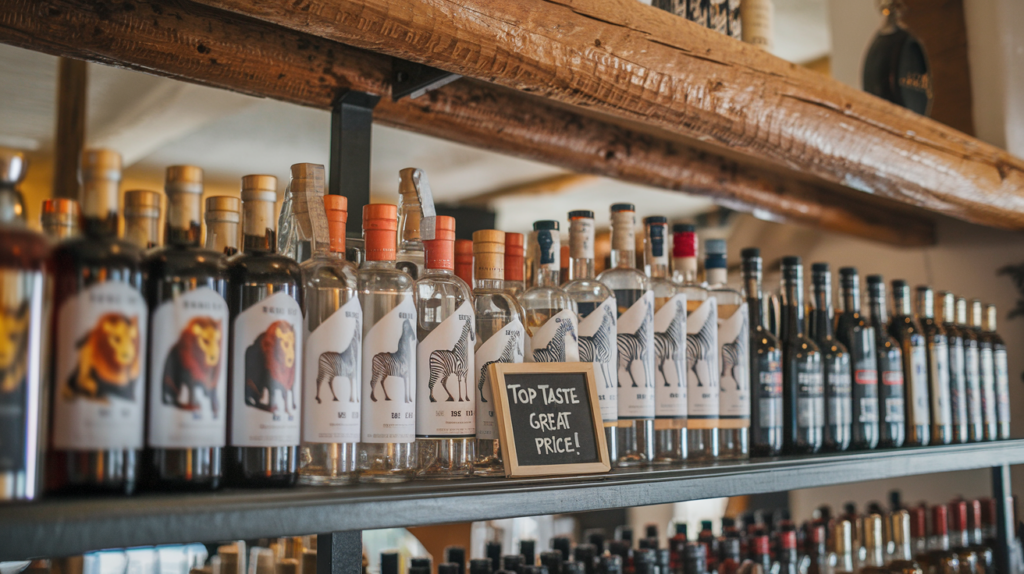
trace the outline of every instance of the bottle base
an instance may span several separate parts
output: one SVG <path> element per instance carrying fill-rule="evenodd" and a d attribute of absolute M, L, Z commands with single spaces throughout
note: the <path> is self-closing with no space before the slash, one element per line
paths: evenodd
<path fill-rule="evenodd" d="M 304 474 L 300 473 L 297 484 L 309 486 L 340 486 L 349 485 L 358 481 L 354 473 L 342 475 L 327 476 Z"/>
<path fill-rule="evenodd" d="M 410 481 L 414 477 L 410 474 L 368 474 L 360 473 L 357 480 L 361 483 L 384 484 L 392 484 L 406 482 Z"/>

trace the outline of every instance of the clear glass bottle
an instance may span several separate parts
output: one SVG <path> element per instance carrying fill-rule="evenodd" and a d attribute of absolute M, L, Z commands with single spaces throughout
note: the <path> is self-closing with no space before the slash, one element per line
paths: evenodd
<path fill-rule="evenodd" d="M 593 363 L 600 406 L 610 460 L 616 460 L 618 456 L 616 432 L 618 417 L 618 359 L 618 352 L 616 343 L 617 321 L 617 310 L 615 297 L 611 289 L 595 278 L 594 263 L 594 215 L 592 211 L 573 211 L 568 214 L 569 219 L 570 263 L 570 281 L 561 287 L 576 303 L 578 313 L 579 343 L 580 361 Z M 510 247 L 506 234 L 506 250 Z"/>
<path fill-rule="evenodd" d="M 124 193 L 124 240 L 135 245 L 141 249 L 151 249 L 160 245 L 158 224 L 160 215 L 161 196 L 156 192 L 145 190 L 131 190 Z"/>
<path fill-rule="evenodd" d="M 361 405 L 363 316 L 357 292 L 356 268 L 346 257 L 347 198 L 337 195 L 323 195 L 323 213 L 313 207 L 310 211 L 310 224 L 322 216 L 325 221 L 315 224 L 310 247 L 311 257 L 301 263 L 305 306 L 304 333 L 302 437 L 299 456 L 299 483 L 315 485 L 334 485 L 352 483 L 357 477 L 357 446 L 361 438 Z M 302 193 L 305 187 L 319 183 L 322 192 L 322 182 L 292 179 L 292 191 Z M 327 227 L 327 241 L 323 240 L 325 222 Z M 310 193 L 315 198 L 321 193 Z"/>
<path fill-rule="evenodd" d="M 854 540 L 854 532 L 853 523 L 849 520 L 841 519 L 836 522 L 833 534 L 833 548 L 835 555 L 834 563 L 830 569 L 829 574 L 854 574 L 855 570 L 854 555 L 856 550 Z"/>
<path fill-rule="evenodd" d="M 635 267 L 635 207 L 631 204 L 613 204 L 611 208 L 612 235 L 611 266 L 598 276 L 598 280 L 610 288 L 614 294 L 618 314 L 616 328 L 618 395 L 618 424 L 616 436 L 618 459 L 613 463 L 618 466 L 633 466 L 650 464 L 654 453 L 655 380 L 654 369 L 654 296 L 649 278 Z"/>
<path fill-rule="evenodd" d="M 994 304 L 985 305 L 984 323 L 981 338 L 991 345 L 992 352 L 997 428 L 994 439 L 1005 440 L 1010 438 L 1010 406 L 1008 370 L 1006 345 L 1001 336 L 996 332 L 997 318 L 997 309 Z"/>
<path fill-rule="evenodd" d="M 400 482 L 410 479 L 417 470 L 417 452 L 415 439 L 416 389 L 416 333 L 417 317 L 414 296 L 414 280 L 404 271 L 396 267 L 397 206 L 389 204 L 368 204 L 363 210 L 363 233 L 366 258 L 357 271 L 359 298 L 363 313 L 362 414 L 362 440 L 358 446 L 357 457 L 361 482 Z"/>
<path fill-rule="evenodd" d="M 504 464 L 501 451 L 489 368 L 492 363 L 522 363 L 524 355 L 525 329 L 523 323 L 524 311 L 516 298 L 509 294 L 504 285 L 505 269 L 504 269 L 506 238 L 503 232 L 495 230 L 480 230 L 473 234 L 474 249 L 475 283 L 473 294 L 477 334 L 473 383 L 477 385 L 476 433 L 477 445 L 477 458 L 474 467 L 475 474 L 493 476 L 504 474 Z"/>
<path fill-rule="evenodd" d="M 977 336 L 979 352 L 979 366 L 983 423 L 983 441 L 995 440 L 998 433 L 998 419 L 995 380 L 995 366 L 992 342 L 985 335 L 983 328 L 983 306 L 980 300 L 975 299 L 970 302 L 970 327 Z"/>
<path fill-rule="evenodd" d="M 872 449 L 878 447 L 880 430 L 879 413 L 879 381 L 877 365 L 876 331 L 861 311 L 861 298 L 857 268 L 844 267 L 839 270 L 841 310 L 836 321 L 836 337 L 845 347 L 850 355 L 852 379 L 852 419 L 851 450 Z"/>
<path fill-rule="evenodd" d="M 48 264 L 53 278 L 53 327 L 50 390 L 51 412 L 45 476 L 48 492 L 81 492 L 132 493 L 139 479 L 145 404 L 146 341 L 148 312 L 144 297 L 140 249 L 117 238 L 117 207 L 121 174 L 121 156 L 112 150 L 86 150 L 81 159 L 83 234 L 58 244 Z M 119 363 L 106 378 L 95 374 L 94 355 L 116 343 L 120 344 Z"/>
<path fill-rule="evenodd" d="M 473 285 L 473 270 L 474 266 L 473 257 L 473 244 L 472 240 L 457 239 L 454 245 L 455 253 L 454 274 L 465 282 L 469 286 Z"/>
<path fill-rule="evenodd" d="M 167 168 L 165 190 L 168 200 L 165 230 L 166 245 L 149 253 L 142 263 L 147 280 L 146 295 L 150 311 L 147 437 L 145 459 L 146 481 L 158 489 L 217 489 L 223 477 L 223 454 L 226 443 L 227 371 L 229 314 L 226 300 L 228 275 L 224 255 L 200 248 L 200 212 L 204 173 L 196 166 L 172 166 Z"/>
<path fill-rule="evenodd" d="M 667 218 L 660 216 L 644 218 L 644 264 L 654 296 L 654 366 L 655 384 L 654 463 L 659 464 L 672 464 L 682 462 L 688 455 L 687 409 L 688 411 L 686 352 L 686 297 L 677 285 L 669 279 Z"/>
<path fill-rule="evenodd" d="M 687 364 L 688 436 L 689 458 L 693 460 L 713 460 L 719 457 L 720 371 L 718 362 L 720 349 L 718 334 L 718 299 L 710 294 L 707 288 L 699 283 L 697 277 L 698 268 L 697 261 L 698 240 L 694 226 L 687 224 L 673 224 L 673 252 L 674 274 L 673 278 L 686 298 L 687 312 Z"/>
<path fill-rule="evenodd" d="M 925 446 L 929 444 L 931 423 L 928 384 L 928 364 L 926 340 L 911 311 L 910 288 L 904 280 L 892 280 L 893 304 L 893 316 L 889 326 L 890 335 L 900 343 L 902 352 L 904 387 L 905 396 L 904 400 L 906 427 L 906 435 L 904 446 Z"/>
<path fill-rule="evenodd" d="M 758 457 L 777 456 L 783 450 L 783 382 L 781 346 L 778 339 L 765 327 L 763 317 L 764 313 L 762 289 L 762 261 L 759 248 L 745 248 L 741 253 L 743 264 L 743 271 L 750 322 L 750 355 L 749 364 L 751 368 L 751 455 Z"/>
<path fill-rule="evenodd" d="M 229 196 L 213 196 L 206 199 L 206 207 L 204 217 L 206 225 L 205 248 L 212 251 L 220 252 L 229 257 L 238 253 L 239 237 L 239 225 L 241 218 L 241 201 L 237 198 Z"/>
<path fill-rule="evenodd" d="M 821 354 L 816 344 L 804 334 L 805 327 L 803 289 L 803 267 L 799 257 L 788 256 L 782 259 L 782 285 L 780 336 L 783 352 L 783 376 L 785 423 L 785 451 L 790 454 L 802 454 L 819 452 L 823 442 L 825 402 L 822 375 L 822 361 Z"/>
<path fill-rule="evenodd" d="M 934 294 L 931 288 L 926 286 L 917 286 L 916 291 L 916 312 L 926 343 L 926 352 L 928 363 L 928 380 L 929 388 L 931 433 L 930 444 L 948 444 L 952 442 L 953 430 L 950 394 L 951 394 L 949 374 L 949 350 L 947 336 L 940 323 L 935 317 L 934 311 L 935 307 Z"/>
<path fill-rule="evenodd" d="M 979 338 L 979 333 L 968 324 L 968 303 L 964 297 L 956 297 L 956 320 L 957 326 L 963 338 L 964 352 L 964 369 L 966 389 L 967 416 L 968 422 L 968 442 L 979 442 L 984 440 L 984 414 L 982 402 L 982 391 Z"/>
<path fill-rule="evenodd" d="M 3 206 L 14 219 L 21 223 L 27 223 L 27 213 L 24 202 L 23 196 L 20 190 L 20 185 L 27 175 L 29 163 L 26 153 L 12 148 L 0 146 L 0 189 L 6 190 L 4 201 L 8 203 Z"/>
<path fill-rule="evenodd" d="M 823 449 L 830 451 L 843 451 L 849 448 L 852 438 L 852 389 L 850 356 L 845 346 L 833 336 L 834 313 L 832 302 L 831 274 L 827 263 L 812 263 L 812 307 L 809 319 L 809 334 L 811 339 L 815 341 L 821 353 L 822 359 L 825 402 L 825 419 Z"/>
<path fill-rule="evenodd" d="M 504 288 L 514 297 L 518 298 L 526 289 L 526 283 L 524 279 L 524 250 L 525 236 L 520 233 L 505 233 L 504 274 Z"/>
<path fill-rule="evenodd" d="M 424 215 L 433 213 L 433 202 L 425 172 L 416 168 L 405 168 L 400 171 L 398 219 L 398 248 L 396 256 L 396 266 L 416 280 L 424 270 L 425 254 L 421 231 Z M 423 205 L 427 201 L 430 205 Z"/>
<path fill-rule="evenodd" d="M 475 459 L 476 433 L 475 415 L 476 407 L 474 349 L 476 341 L 476 322 L 470 287 L 460 278 L 454 275 L 455 218 L 447 216 L 436 216 L 434 240 L 424 240 L 425 257 L 424 270 L 414 287 L 418 321 L 417 372 L 417 405 L 416 428 L 419 468 L 418 477 L 445 479 L 468 477 L 472 474 Z"/>
<path fill-rule="evenodd" d="M 239 486 L 289 486 L 295 484 L 300 440 L 301 371 L 303 317 L 302 271 L 293 259 L 277 254 L 275 207 L 277 196 L 277 178 L 269 175 L 250 175 L 242 178 L 243 224 L 242 252 L 229 260 L 229 284 L 228 301 L 232 326 L 229 339 L 228 446 L 225 456 L 225 478 L 228 483 Z"/>
<path fill-rule="evenodd" d="M 527 344 L 525 360 L 529 362 L 579 362 L 577 328 L 577 311 L 575 303 L 559 286 L 560 260 L 560 248 L 559 223 L 553 219 L 534 222 L 534 230 L 537 234 L 538 256 L 534 262 L 534 284 L 519 296 L 519 300 L 525 311 L 527 338 Z"/>
<path fill-rule="evenodd" d="M 881 275 L 868 275 L 866 279 L 868 292 L 870 321 L 875 333 L 875 347 L 879 382 L 878 395 L 880 419 L 879 430 L 879 448 L 897 448 L 902 446 L 905 441 L 906 432 L 905 413 L 905 384 L 903 376 L 902 349 L 898 341 L 889 334 L 888 312 L 885 284 Z"/>
<path fill-rule="evenodd" d="M 76 235 L 80 232 L 80 220 L 81 216 L 78 202 L 72 199 L 58 198 L 44 199 L 42 204 L 41 225 L 44 233 L 53 240 L 60 241 Z"/>
<path fill-rule="evenodd" d="M 964 336 L 960 328 L 956 326 L 955 313 L 955 295 L 947 291 L 937 293 L 935 304 L 935 314 L 941 322 L 947 338 L 949 383 L 950 387 L 950 405 L 953 443 L 966 443 L 968 439 L 967 391 L 965 369 Z"/>
<path fill-rule="evenodd" d="M 705 270 L 709 296 L 717 300 L 720 383 L 720 413 L 719 428 L 721 458 L 742 459 L 749 457 L 749 430 L 751 405 L 749 339 L 749 307 L 743 294 L 727 286 L 727 246 L 725 241 L 713 239 L 705 243 Z"/>
<path fill-rule="evenodd" d="M 877 514 L 869 514 L 863 518 L 864 542 L 864 559 L 859 570 L 859 574 L 890 574 L 885 565 L 885 551 L 886 542 L 883 537 L 883 524 L 882 517 Z"/>
<path fill-rule="evenodd" d="M 887 567 L 894 574 L 924 574 L 921 566 L 914 560 L 911 543 L 911 520 L 910 513 L 905 510 L 895 510 L 889 517 L 892 540 L 893 552 Z"/>

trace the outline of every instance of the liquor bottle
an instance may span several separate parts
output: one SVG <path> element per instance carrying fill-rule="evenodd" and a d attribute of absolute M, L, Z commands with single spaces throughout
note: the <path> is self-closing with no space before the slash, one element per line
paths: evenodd
<path fill-rule="evenodd" d="M 3 328 L 4 346 L 0 358 L 4 374 L 0 389 L 0 501 L 35 499 L 39 495 L 42 477 L 39 456 L 43 450 L 39 444 L 43 389 L 45 329 L 51 327 L 45 323 L 44 299 L 49 272 L 46 267 L 50 241 L 43 235 L 28 228 L 18 212 L 20 196 L 15 185 L 0 183 L 0 305 L 0 324 Z M 17 171 L 24 168 L 24 154 L 0 147 L 0 182 L 16 182 L 21 179 Z"/>
<path fill-rule="evenodd" d="M 960 328 L 956 326 L 955 315 L 955 295 L 947 291 L 938 293 L 935 304 L 936 314 L 940 319 L 947 338 L 948 358 L 948 376 L 950 387 L 950 409 L 952 420 L 952 443 L 966 443 L 968 439 L 967 391 L 965 370 L 964 335 Z"/>
<path fill-rule="evenodd" d="M 618 352 L 616 343 L 617 321 L 617 310 L 615 297 L 610 288 L 596 280 L 594 270 L 594 215 L 592 211 L 573 211 L 568 214 L 569 219 L 570 265 L 570 281 L 561 287 L 576 303 L 578 315 L 580 361 L 593 363 L 595 379 L 610 461 L 616 460 L 618 456 L 615 428 L 618 420 Z M 509 246 L 506 236 L 506 251 Z"/>
<path fill-rule="evenodd" d="M 835 562 L 831 569 L 833 574 L 853 574 L 855 571 L 855 545 L 853 533 L 853 523 L 845 519 L 841 519 L 836 522 L 833 534 L 833 547 L 835 555 Z"/>
<path fill-rule="evenodd" d="M 687 316 L 686 324 L 687 342 L 686 357 L 687 361 L 688 437 L 689 458 L 696 460 L 713 460 L 720 456 L 719 429 L 721 371 L 719 367 L 719 355 L 721 348 L 719 344 L 718 297 L 711 294 L 706 286 L 699 284 L 697 278 L 697 258 L 698 240 L 694 226 L 686 224 L 674 224 L 673 229 L 673 256 L 680 292 L 686 296 Z"/>
<path fill-rule="evenodd" d="M 41 225 L 44 233 L 53 240 L 60 241 L 79 234 L 80 209 L 77 200 L 58 198 L 44 199 L 42 204 Z"/>
<path fill-rule="evenodd" d="M 885 284 L 881 275 L 870 275 L 866 277 L 869 299 L 870 323 L 874 331 L 879 384 L 878 391 L 878 401 L 880 418 L 879 431 L 879 448 L 897 448 L 904 445 L 906 432 L 904 399 L 905 395 L 902 352 L 899 342 L 889 335 Z"/>
<path fill-rule="evenodd" d="M 400 170 L 398 218 L 398 248 L 396 256 L 396 266 L 416 280 L 423 271 L 425 258 L 424 247 L 421 236 L 421 225 L 425 215 L 433 215 L 434 209 L 430 188 L 424 171 L 413 167 Z"/>
<path fill-rule="evenodd" d="M 777 574 L 797 574 L 798 570 L 799 558 L 797 553 L 796 538 L 796 532 L 793 530 L 784 530 L 779 533 L 778 568 L 773 571 Z"/>
<path fill-rule="evenodd" d="M 961 574 L 979 574 L 979 555 L 971 546 L 970 536 L 968 530 L 968 503 L 962 499 L 948 503 L 950 530 L 949 536 L 950 542 L 950 548 L 956 555 L 959 561 Z"/>
<path fill-rule="evenodd" d="M 861 302 L 857 268 L 845 267 L 839 270 L 840 282 L 840 299 L 841 309 L 836 320 L 836 339 L 845 346 L 850 356 L 852 380 L 852 418 L 851 449 L 875 449 L 879 443 L 879 380 L 877 366 L 876 330 L 861 312 Z"/>
<path fill-rule="evenodd" d="M 635 267 L 635 210 L 633 204 L 613 204 L 611 208 L 612 235 L 611 267 L 599 275 L 598 280 L 613 290 L 618 311 L 616 343 L 618 354 L 618 426 L 617 430 L 618 458 L 614 463 L 618 466 L 633 466 L 651 463 L 653 456 L 654 417 L 656 409 L 654 363 L 654 297 L 649 278 Z"/>
<path fill-rule="evenodd" d="M 238 253 L 238 244 L 241 202 L 238 198 L 227 196 L 214 196 L 206 198 L 205 220 L 206 226 L 205 249 L 220 252 L 229 257 Z"/>
<path fill-rule="evenodd" d="M 476 343 L 472 383 L 476 385 L 476 461 L 473 472 L 479 475 L 504 475 L 504 464 L 500 447 L 499 434 L 494 406 L 495 402 L 489 369 L 492 363 L 522 363 L 524 355 L 525 330 L 523 324 L 524 311 L 516 298 L 509 294 L 503 285 L 506 238 L 504 232 L 493 230 L 481 230 L 473 233 L 475 276 L 473 299 L 476 322 Z"/>
<path fill-rule="evenodd" d="M 910 523 L 911 545 L 914 559 L 917 560 L 926 555 L 928 550 L 927 524 L 927 510 L 923 503 L 922 505 L 909 510 L 910 518 Z M 923 566 L 925 566 L 924 562 L 918 562 Z"/>
<path fill-rule="evenodd" d="M 145 290 L 150 312 L 147 436 L 145 469 L 149 482 L 160 488 L 217 489 L 223 476 L 223 453 L 226 442 L 228 339 L 227 271 L 224 255 L 200 248 L 200 212 L 204 173 L 196 166 L 167 167 L 165 188 L 168 204 L 165 231 L 166 245 L 149 253 L 143 261 L 143 268 L 148 279 Z"/>
<path fill-rule="evenodd" d="M 356 268 L 346 257 L 347 198 L 337 195 L 322 195 L 323 212 L 310 205 L 310 223 L 321 216 L 327 221 L 314 225 L 309 259 L 300 263 L 303 279 L 303 294 L 306 310 L 304 321 L 303 397 L 302 430 L 299 464 L 299 483 L 315 485 L 334 485 L 354 482 L 357 472 L 357 446 L 361 438 L 361 405 L 363 316 L 357 292 Z M 292 193 L 305 193 L 305 188 L 319 184 L 322 192 L 322 179 L 292 179 Z M 327 242 L 324 241 L 322 223 L 327 223 Z M 322 194 L 310 191 L 310 200 Z"/>
<path fill-rule="evenodd" d="M 809 319 L 810 338 L 815 341 L 821 353 L 823 369 L 823 380 L 825 399 L 825 419 L 823 449 L 833 451 L 843 451 L 849 448 L 852 438 L 852 394 L 851 359 L 846 347 L 833 336 L 833 309 L 831 301 L 831 274 L 827 263 L 813 263 L 812 274 L 813 305 Z"/>
<path fill-rule="evenodd" d="M 924 569 L 931 574 L 960 574 L 960 566 L 957 554 L 950 550 L 950 543 L 948 533 L 948 516 L 947 507 L 943 505 L 937 505 L 932 508 L 932 533 L 928 541 L 928 550 L 926 554 L 918 559 Z"/>
<path fill-rule="evenodd" d="M 993 548 L 985 544 L 982 527 L 983 523 L 982 510 L 982 504 L 981 500 L 976 499 L 967 502 L 968 508 L 968 534 L 969 548 L 977 554 L 978 558 L 978 574 L 991 574 L 994 572 L 993 567 Z"/>
<path fill-rule="evenodd" d="M 11 215 L 14 219 L 22 223 L 26 222 L 27 215 L 23 197 L 20 190 L 20 185 L 27 175 L 29 162 L 25 153 L 19 150 L 0 146 L 0 188 L 4 193 L 4 204 L 0 208 Z"/>
<path fill-rule="evenodd" d="M 727 248 L 725 241 L 713 239 L 706 242 L 705 269 L 709 296 L 717 300 L 720 384 L 719 415 L 720 457 L 730 459 L 744 459 L 750 456 L 749 436 L 750 414 L 751 408 L 749 338 L 749 308 L 743 294 L 727 286 L 726 256 Z"/>
<path fill-rule="evenodd" d="M 474 348 L 476 341 L 476 322 L 470 288 L 462 279 L 454 275 L 455 219 L 448 216 L 436 216 L 434 240 L 424 240 L 425 257 L 424 270 L 414 287 L 417 313 L 417 384 L 421 386 L 417 391 L 416 431 L 419 467 L 418 476 L 425 478 L 459 478 L 471 475 L 475 458 L 475 432 L 476 389 L 470 376 L 476 373 L 474 366 Z"/>
<path fill-rule="evenodd" d="M 992 346 L 994 383 L 997 427 L 996 439 L 1005 440 L 1010 438 L 1010 408 L 1009 385 L 1006 344 L 996 331 L 997 317 L 997 308 L 990 304 L 985 306 L 984 325 L 981 337 Z"/>
<path fill-rule="evenodd" d="M 473 285 L 473 243 L 471 240 L 457 239 L 454 244 L 454 272 L 455 276 L 461 279 L 469 286 Z"/>
<path fill-rule="evenodd" d="M 932 289 L 926 286 L 918 286 L 916 290 L 917 316 L 926 344 L 927 367 L 929 388 L 931 433 L 930 444 L 948 444 L 952 441 L 953 429 L 950 395 L 949 362 L 949 350 L 946 333 L 934 316 L 934 295 Z"/>
<path fill-rule="evenodd" d="M 881 516 L 877 514 L 870 514 L 864 517 L 864 558 L 858 571 L 862 574 L 890 574 L 886 567 L 884 553 L 886 542 L 883 537 L 883 521 Z"/>
<path fill-rule="evenodd" d="M 812 524 L 807 527 L 805 535 L 805 554 L 801 561 L 800 572 L 807 574 L 828 574 L 830 557 L 827 547 L 826 523 L 822 523 Z"/>
<path fill-rule="evenodd" d="M 970 302 L 970 326 L 978 338 L 981 391 L 981 401 L 983 420 L 983 440 L 989 441 L 996 439 L 998 432 L 997 398 L 995 387 L 995 366 L 992 342 L 985 334 L 983 330 L 983 305 L 979 300 L 975 299 Z"/>
<path fill-rule="evenodd" d="M 790 454 L 815 453 L 822 448 L 824 427 L 824 402 L 821 354 L 816 344 L 804 334 L 803 268 L 799 257 L 790 256 L 782 258 L 782 313 L 780 331 L 783 358 L 784 436 L 785 451 Z"/>
<path fill-rule="evenodd" d="M 783 446 L 782 352 L 778 339 L 763 325 L 762 262 L 759 248 L 746 248 L 741 253 L 743 264 L 743 272 L 750 323 L 750 354 L 749 363 L 751 370 L 750 378 L 751 384 L 751 456 L 763 457 L 779 455 Z"/>
<path fill-rule="evenodd" d="M 923 45 L 903 24 L 900 17 L 904 3 L 894 0 L 883 0 L 879 5 L 883 15 L 883 22 L 876 34 L 865 56 L 862 75 L 862 84 L 864 91 L 926 116 L 930 115 L 933 98 L 929 61 Z"/>
<path fill-rule="evenodd" d="M 887 566 L 889 570 L 895 574 L 924 574 L 921 566 L 914 560 L 911 545 L 911 520 L 910 513 L 905 510 L 896 510 L 889 515 L 892 551 L 891 558 Z"/>
<path fill-rule="evenodd" d="M 524 235 L 520 233 L 505 233 L 504 271 L 504 287 L 513 297 L 518 298 L 525 291 L 524 270 Z"/>
<path fill-rule="evenodd" d="M 654 391 L 655 401 L 654 464 L 672 464 L 682 462 L 688 456 L 687 433 L 687 413 L 688 409 L 686 355 L 686 295 L 669 278 L 667 244 L 667 218 L 659 216 L 645 218 L 644 257 L 646 270 L 654 296 Z"/>
<path fill-rule="evenodd" d="M 956 296 L 956 322 L 963 339 L 964 353 L 964 375 L 966 390 L 966 401 L 968 432 L 968 442 L 979 442 L 984 440 L 984 419 L 982 401 L 982 388 L 980 366 L 979 334 L 968 325 L 968 304 L 965 298 Z"/>
<path fill-rule="evenodd" d="M 50 385 L 51 417 L 46 469 L 47 488 L 51 491 L 131 493 L 137 485 L 144 431 L 146 344 L 148 313 L 142 289 L 141 250 L 117 237 L 117 207 L 121 167 L 121 155 L 109 150 L 88 150 L 83 153 L 81 165 L 83 233 L 56 246 L 48 266 L 53 278 L 53 362 Z"/>
<path fill-rule="evenodd" d="M 559 286 L 560 259 L 559 232 L 559 223 L 550 219 L 534 222 L 534 230 L 537 234 L 538 256 L 535 261 L 534 284 L 519 296 L 519 300 L 525 311 L 525 326 L 527 332 L 525 362 L 579 362 L 577 327 L 577 312 L 575 303 Z"/>
<path fill-rule="evenodd" d="M 124 240 L 135 245 L 141 249 L 151 249 L 160 245 L 158 224 L 160 213 L 160 195 L 156 192 L 144 190 L 131 190 L 124 193 Z"/>
<path fill-rule="evenodd" d="M 231 318 L 229 355 L 228 420 L 228 446 L 225 457 L 225 478 L 233 485 L 260 486 L 288 486 L 295 483 L 300 439 L 301 369 L 303 324 L 303 301 L 301 269 L 295 261 L 277 253 L 275 209 L 277 178 L 269 175 L 250 175 L 242 178 L 243 226 L 242 252 L 229 260 L 229 283 L 228 302 Z"/>
<path fill-rule="evenodd" d="M 931 419 L 929 407 L 927 343 L 919 325 L 912 314 L 909 285 L 903 280 L 893 280 L 892 284 L 893 296 L 893 316 L 889 326 L 890 335 L 900 343 L 903 362 L 904 400 L 906 427 L 906 437 L 903 446 L 925 446 L 929 444 Z"/>
<path fill-rule="evenodd" d="M 677 522 L 674 526 L 675 534 L 669 539 L 668 544 L 670 555 L 670 563 L 669 574 L 682 574 L 684 566 L 685 553 L 685 549 L 688 543 L 687 526 L 686 522 Z"/>
<path fill-rule="evenodd" d="M 396 266 L 397 206 L 389 204 L 368 204 L 363 211 L 363 234 L 366 258 L 357 271 L 359 298 L 363 315 L 363 344 L 361 410 L 362 439 L 356 450 L 361 482 L 401 482 L 409 479 L 416 473 L 417 453 L 415 440 L 417 315 L 414 297 L 414 281 L 410 275 Z"/>

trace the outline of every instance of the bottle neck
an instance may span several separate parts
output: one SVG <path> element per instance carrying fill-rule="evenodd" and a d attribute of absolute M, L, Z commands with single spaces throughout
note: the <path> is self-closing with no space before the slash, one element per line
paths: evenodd
<path fill-rule="evenodd" d="M 569 272 L 570 280 L 589 279 L 593 279 L 595 276 L 594 265 L 594 260 L 590 258 L 570 258 L 570 268 Z"/>
<path fill-rule="evenodd" d="M 763 322 L 762 315 L 762 275 L 760 271 L 753 271 L 747 270 L 744 274 L 744 280 L 747 296 L 748 310 L 751 330 L 762 326 Z"/>
<path fill-rule="evenodd" d="M 916 310 L 918 317 L 925 319 L 930 319 L 934 318 L 934 296 L 932 291 L 928 290 L 929 291 L 920 291 L 917 293 Z"/>
<path fill-rule="evenodd" d="M 612 268 L 635 268 L 635 250 L 620 250 L 613 249 L 610 256 L 610 260 Z"/>
<path fill-rule="evenodd" d="M 885 563 L 883 549 L 882 545 L 874 544 L 866 547 L 865 565 L 879 568 L 884 567 Z"/>
<path fill-rule="evenodd" d="M 428 277 L 439 278 L 449 278 L 454 276 L 454 272 L 452 269 L 440 268 L 431 268 L 427 267 L 424 269 L 423 276 L 424 278 Z"/>
<path fill-rule="evenodd" d="M 235 221 L 208 221 L 207 222 L 205 248 L 216 252 L 225 253 L 237 251 L 238 247 L 238 223 Z"/>
<path fill-rule="evenodd" d="M 893 295 L 893 307 L 894 315 L 899 316 L 911 316 L 911 303 L 908 290 L 904 289 L 895 289 Z"/>
<path fill-rule="evenodd" d="M 360 265 L 360 269 L 393 269 L 395 266 L 395 259 L 389 259 L 387 260 L 365 260 Z"/>
<path fill-rule="evenodd" d="M 832 315 L 831 290 L 829 282 L 816 279 L 813 284 L 813 289 L 815 316 L 815 330 L 818 337 L 827 338 L 834 336 L 834 330 L 832 320 Z"/>
<path fill-rule="evenodd" d="M 784 279 L 782 283 L 782 291 L 783 299 L 782 304 L 784 308 L 785 331 L 789 337 L 804 334 L 804 322 L 805 314 L 803 300 L 803 285 L 802 280 L 796 279 L 797 280 Z"/>
<path fill-rule="evenodd" d="M 501 279 L 478 279 L 475 279 L 475 289 L 488 290 L 503 290 L 505 282 Z"/>
<path fill-rule="evenodd" d="M 23 210 L 24 205 L 22 196 L 15 186 L 0 185 L 0 223 L 11 225 L 12 224 L 23 224 L 25 216 Z"/>
<path fill-rule="evenodd" d="M 421 204 L 415 194 L 402 194 L 399 210 L 398 237 L 400 249 L 405 250 L 409 247 L 414 247 L 422 250 L 421 232 L 422 210 Z"/>
<path fill-rule="evenodd" d="M 538 263 L 534 276 L 534 286 L 539 287 L 559 287 L 560 269 L 552 269 L 546 265 L 542 265 Z"/>
<path fill-rule="evenodd" d="M 158 219 L 148 216 L 125 216 L 125 227 L 124 240 L 137 246 L 143 249 L 147 249 L 158 245 Z"/>
<path fill-rule="evenodd" d="M 948 551 L 950 547 L 950 541 L 949 536 L 946 532 L 941 534 L 936 534 L 931 537 L 928 545 L 930 549 Z"/>
<path fill-rule="evenodd" d="M 697 273 L 698 269 L 696 257 L 680 257 L 672 259 L 676 270 L 681 275 L 683 284 L 690 285 L 697 285 Z"/>
<path fill-rule="evenodd" d="M 119 200 L 119 180 L 86 178 L 82 185 L 82 194 L 81 209 L 83 217 L 83 231 L 87 234 L 93 236 L 114 236 L 117 232 L 117 207 Z"/>
<path fill-rule="evenodd" d="M 243 203 L 243 230 L 242 251 L 247 252 L 258 252 L 275 253 L 277 248 L 275 220 L 273 216 L 274 208 L 274 202 L 252 200 Z"/>
<path fill-rule="evenodd" d="M 200 224 L 201 194 L 195 193 L 180 193 L 169 193 L 167 203 L 168 207 L 165 228 L 165 243 L 193 247 L 199 247 L 201 228 Z"/>
<path fill-rule="evenodd" d="M 886 301 L 884 293 L 871 293 L 869 300 L 869 308 L 874 325 L 884 326 L 888 323 L 887 308 Z"/>
<path fill-rule="evenodd" d="M 858 288 L 840 284 L 840 295 L 843 307 L 843 311 L 849 313 L 859 313 L 861 308 L 860 301 L 860 293 Z"/>
<path fill-rule="evenodd" d="M 727 268 L 706 268 L 706 273 L 707 283 L 711 286 L 721 286 L 726 284 L 727 280 Z"/>

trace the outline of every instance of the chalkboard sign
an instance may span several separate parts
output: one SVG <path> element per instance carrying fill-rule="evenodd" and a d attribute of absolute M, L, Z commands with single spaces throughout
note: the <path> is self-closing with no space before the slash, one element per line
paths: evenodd
<path fill-rule="evenodd" d="M 490 368 L 506 476 L 512 477 L 594 473 L 610 471 L 610 464 L 598 399 L 592 363 L 575 363 L 493 363 Z"/>

